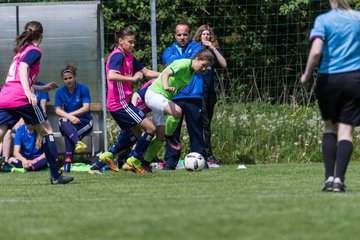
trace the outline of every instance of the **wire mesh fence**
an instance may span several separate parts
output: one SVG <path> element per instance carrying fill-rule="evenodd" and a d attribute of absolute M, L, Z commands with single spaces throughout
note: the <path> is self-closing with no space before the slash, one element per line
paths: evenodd
<path fill-rule="evenodd" d="M 208 24 L 213 28 L 220 44 L 220 48 L 227 60 L 229 66 L 225 69 L 217 68 L 217 88 L 223 101 L 237 102 L 242 101 L 264 100 L 274 103 L 307 103 L 311 97 L 306 92 L 297 82 L 306 61 L 309 45 L 307 37 L 316 16 L 328 10 L 330 4 L 326 1 L 283 1 L 279 0 L 255 1 L 223 1 L 201 0 L 196 1 L 156 0 L 156 28 L 158 64 L 158 68 L 162 69 L 160 55 L 173 41 L 174 24 L 180 20 L 186 20 L 192 25 L 192 35 L 197 27 L 203 24 Z M 130 26 L 138 32 L 138 40 L 135 55 L 150 66 L 151 56 L 150 15 L 150 1 L 121 1 L 102 1 L 104 8 L 106 49 L 111 49 L 113 41 L 113 32 L 118 28 L 125 26 Z M 111 18 L 106 16 L 111 14 Z"/>
<path fill-rule="evenodd" d="M 261 100 L 273 103 L 308 103 L 312 99 L 305 89 L 312 86 L 299 86 L 298 79 L 306 62 L 306 57 L 309 49 L 308 34 L 317 15 L 329 10 L 329 1 L 318 0 L 217 0 L 103 0 L 98 2 L 102 4 L 104 23 L 105 57 L 114 46 L 114 32 L 122 27 L 129 26 L 137 32 L 137 41 L 134 55 L 149 67 L 152 67 L 152 45 L 151 26 L 150 3 L 154 2 L 156 17 L 156 38 L 157 68 L 162 71 L 161 56 L 163 52 L 174 40 L 173 36 L 175 23 L 180 20 L 185 20 L 192 25 L 191 33 L 194 34 L 196 28 L 203 24 L 207 24 L 211 26 L 218 38 L 221 50 L 227 60 L 228 64 L 226 69 L 217 69 L 217 88 L 223 101 L 231 102 Z M 31 0 L 25 1 L 0 0 L 0 3 L 33 2 L 40 2 Z M 353 7 L 360 8 L 360 0 L 353 0 Z M 43 2 L 66 2 L 48 0 Z"/>

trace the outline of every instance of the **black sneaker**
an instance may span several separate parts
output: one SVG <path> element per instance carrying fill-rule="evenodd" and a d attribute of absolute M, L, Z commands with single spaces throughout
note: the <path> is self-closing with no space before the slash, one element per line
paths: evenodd
<path fill-rule="evenodd" d="M 102 173 L 101 169 L 95 164 L 92 166 L 91 166 L 88 173 L 92 175 L 101 175 Z"/>
<path fill-rule="evenodd" d="M 174 167 L 169 166 L 165 164 L 163 168 L 161 169 L 167 171 L 172 171 L 177 169 Z"/>
<path fill-rule="evenodd" d="M 334 182 L 333 185 L 333 192 L 345 192 L 346 187 L 345 184 L 344 184 L 341 182 Z"/>
<path fill-rule="evenodd" d="M 333 181 L 326 181 L 324 184 L 323 189 L 322 187 L 322 191 L 326 192 L 330 192 L 333 191 L 333 187 L 334 183 Z"/>
<path fill-rule="evenodd" d="M 152 173 L 152 169 L 150 165 L 150 162 L 147 161 L 143 159 L 140 159 L 141 164 L 145 171 L 149 173 Z"/>
<path fill-rule="evenodd" d="M 179 151 L 182 150 L 183 147 L 181 143 L 173 136 L 165 136 L 165 140 L 168 145 L 169 143 L 169 147 L 170 146 L 175 150 Z"/>
<path fill-rule="evenodd" d="M 210 156 L 206 158 L 205 157 L 206 162 L 207 162 L 219 165 L 221 164 L 221 160 L 218 159 L 212 155 Z"/>
<path fill-rule="evenodd" d="M 74 178 L 73 177 L 60 175 L 57 179 L 51 178 L 50 179 L 52 185 L 62 184 L 66 184 L 72 181 L 73 181 Z"/>

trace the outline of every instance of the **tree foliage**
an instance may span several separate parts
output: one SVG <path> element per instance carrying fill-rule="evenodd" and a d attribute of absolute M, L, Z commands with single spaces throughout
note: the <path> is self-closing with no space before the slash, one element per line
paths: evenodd
<path fill-rule="evenodd" d="M 322 0 L 277 0 L 255 1 L 221 0 L 156 0 L 156 26 L 158 69 L 162 70 L 161 59 L 161 54 L 174 40 L 173 35 L 175 23 L 180 20 L 185 20 L 193 26 L 190 32 L 194 33 L 197 27 L 203 24 L 207 24 L 213 27 L 219 41 L 221 49 L 228 62 L 228 68 L 217 71 L 219 91 L 223 93 L 224 101 L 229 98 L 233 101 L 260 99 L 264 100 L 288 102 L 295 97 L 299 101 L 304 98 L 296 93 L 300 92 L 296 81 L 300 75 L 305 64 L 309 46 L 308 35 L 316 16 L 329 10 L 329 2 Z M 149 67 L 151 66 L 151 31 L 150 0 L 102 0 L 102 5 L 105 29 L 105 42 L 106 56 L 114 46 L 114 32 L 122 27 L 129 26 L 137 32 L 137 40 L 135 56 Z M 360 9 L 360 0 L 352 0 L 352 6 L 356 9 Z M 0 0 L 2 2 L 9 3 L 24 2 L 11 0 Z M 41 2 L 62 2 L 54 0 L 44 0 Z M 35 0 L 29 0 L 25 2 L 36 2 Z"/>

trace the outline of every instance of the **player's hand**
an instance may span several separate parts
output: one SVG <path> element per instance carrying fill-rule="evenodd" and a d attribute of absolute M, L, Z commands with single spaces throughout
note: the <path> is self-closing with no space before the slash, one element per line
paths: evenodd
<path fill-rule="evenodd" d="M 214 48 L 213 44 L 209 41 L 203 40 L 202 42 L 203 46 L 204 46 L 209 49 L 212 50 L 214 50 Z"/>
<path fill-rule="evenodd" d="M 46 84 L 45 86 L 47 90 L 48 91 L 53 90 L 59 87 L 57 83 L 53 82 Z"/>
<path fill-rule="evenodd" d="M 37 104 L 37 98 L 35 94 L 30 91 L 25 91 L 25 94 L 28 99 L 29 103 L 33 105 L 34 106 L 38 105 Z"/>
<path fill-rule="evenodd" d="M 73 116 L 68 120 L 72 121 L 70 122 L 74 124 L 79 124 L 80 123 L 80 119 L 75 116 Z"/>
<path fill-rule="evenodd" d="M 29 168 L 31 165 L 31 161 L 30 161 L 26 159 L 27 160 L 23 160 L 22 162 L 23 168 Z"/>
<path fill-rule="evenodd" d="M 165 90 L 169 92 L 175 92 L 175 87 L 164 87 L 164 91 Z"/>
<path fill-rule="evenodd" d="M 134 76 L 135 81 L 138 81 L 143 79 L 143 73 L 141 72 L 137 72 Z"/>
<path fill-rule="evenodd" d="M 300 78 L 300 82 L 302 83 L 306 83 L 310 78 L 310 75 L 306 74 L 303 74 Z"/>

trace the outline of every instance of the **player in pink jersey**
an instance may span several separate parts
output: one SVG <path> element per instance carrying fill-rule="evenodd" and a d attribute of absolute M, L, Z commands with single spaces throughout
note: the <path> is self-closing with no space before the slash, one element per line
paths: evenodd
<path fill-rule="evenodd" d="M 127 165 L 126 160 L 131 151 L 131 149 L 138 139 L 138 136 L 134 136 L 130 128 L 121 130 L 121 131 L 116 142 L 113 146 L 109 148 L 108 152 L 114 155 L 117 155 L 117 159 L 123 161 L 118 161 L 118 167 L 122 167 L 123 170 L 128 171 L 132 171 L 137 172 L 133 168 Z M 152 110 L 146 106 L 145 101 L 145 94 L 148 88 L 155 79 L 151 79 L 142 86 L 138 91 L 133 93 L 131 100 L 131 103 L 144 113 L 146 116 Z M 89 174 L 102 174 L 101 170 L 106 164 L 100 161 L 96 161 L 90 168 Z M 147 172 L 151 172 L 150 166 L 143 166 Z M 145 161 L 140 160 L 144 165 Z"/>
<path fill-rule="evenodd" d="M 133 82 L 144 79 L 143 77 L 155 78 L 159 76 L 158 72 L 147 69 L 140 63 L 136 59 L 131 53 L 135 45 L 135 33 L 128 26 L 114 33 L 117 46 L 111 53 L 108 58 L 106 65 L 107 84 L 108 88 L 107 93 L 107 107 L 110 113 L 122 130 L 131 129 L 134 135 L 139 137 L 133 152 L 134 160 L 131 167 L 138 173 L 144 173 L 146 172 L 141 165 L 140 159 L 142 155 L 151 141 L 155 132 L 155 127 L 150 120 L 146 118 L 145 114 L 131 103 L 132 85 Z M 108 164 L 111 169 L 115 171 L 119 171 L 118 167 L 113 164 L 114 153 L 109 150 L 99 156 L 100 161 Z"/>
<path fill-rule="evenodd" d="M 33 90 L 39 91 L 50 90 L 58 85 L 52 83 L 39 87 L 34 85 L 40 69 L 40 61 L 42 52 L 38 47 L 42 40 L 43 36 L 43 28 L 41 23 L 36 21 L 31 21 L 26 24 L 23 32 L 15 39 L 15 47 L 13 51 L 15 55 L 9 69 L 6 81 L 0 92 L 0 140 L 2 140 L 7 130 L 11 128 L 22 118 L 26 124 L 30 124 L 34 125 L 38 135 L 42 137 L 43 148 L 48 162 L 51 178 L 50 177 L 51 184 L 66 184 L 72 181 L 72 177 L 62 175 L 58 172 L 57 149 L 54 138 L 52 129 L 46 115 L 42 109 L 37 103 L 37 98 Z"/>

